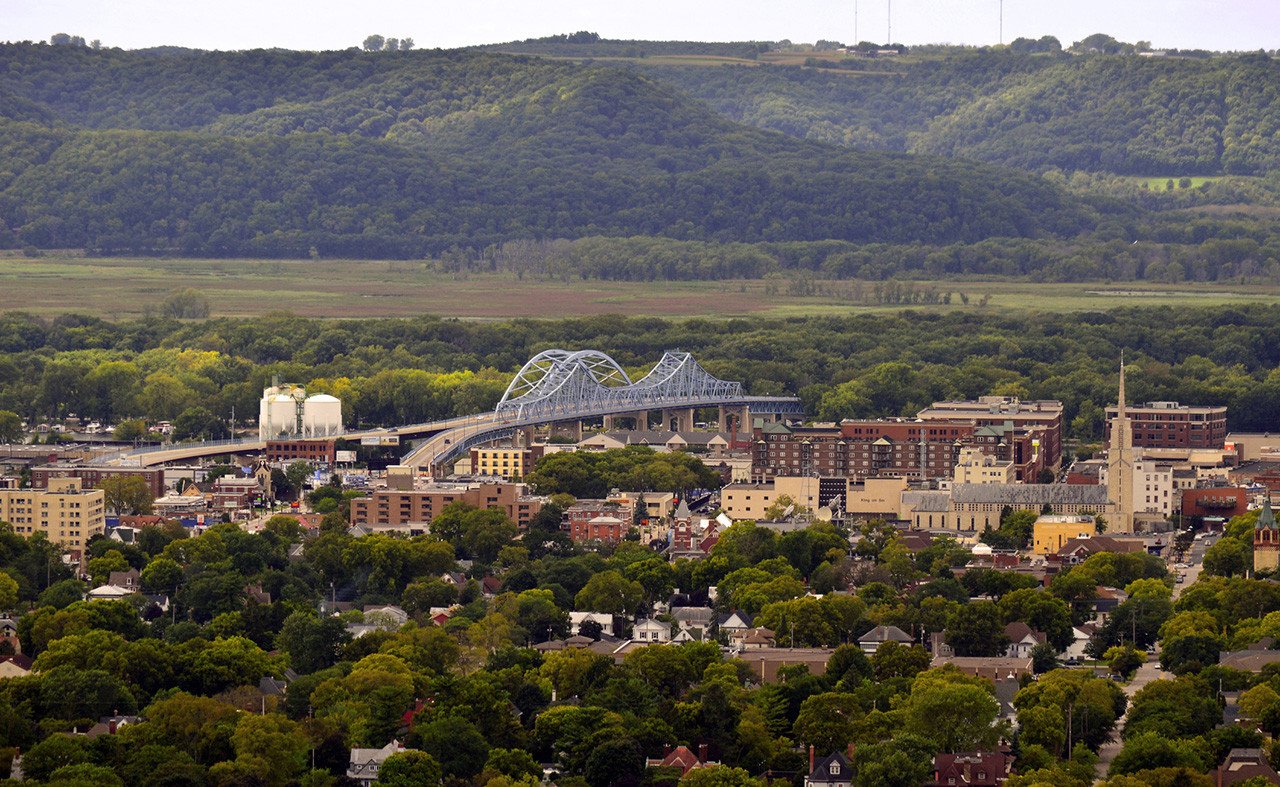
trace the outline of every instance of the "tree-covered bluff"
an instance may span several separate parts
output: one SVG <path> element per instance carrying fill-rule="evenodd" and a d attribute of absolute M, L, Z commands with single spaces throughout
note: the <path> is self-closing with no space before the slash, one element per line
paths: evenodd
<path fill-rule="evenodd" d="M 1096 211 L 1064 189 L 1038 178 L 980 164 L 851 150 L 754 130 L 730 121 L 663 82 L 624 70 L 471 52 L 323 53 L 146 53 L 8 44 L 0 48 L 0 88 L 24 100 L 0 126 L 0 144 L 14 162 L 0 173 L 0 241 L 2 245 L 211 255 L 405 257 L 524 238 L 571 238 L 589 235 L 649 235 L 708 241 L 836 240 L 939 243 L 1011 236 L 1073 235 L 1096 225 Z"/>

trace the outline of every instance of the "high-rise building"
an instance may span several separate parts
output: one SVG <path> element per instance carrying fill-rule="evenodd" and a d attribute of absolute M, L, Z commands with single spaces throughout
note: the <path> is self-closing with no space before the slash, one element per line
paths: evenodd
<path fill-rule="evenodd" d="M 1126 408 L 1125 365 L 1121 360 L 1116 414 L 1111 423 L 1107 470 L 1107 483 L 1108 495 L 1115 508 L 1107 528 L 1108 532 L 1119 533 L 1134 533 L 1134 475 L 1135 469 L 1132 431 Z"/>
<path fill-rule="evenodd" d="M 0 520 L 10 523 L 17 534 L 29 537 L 39 531 L 79 559 L 89 539 L 105 531 L 104 493 L 100 490 L 85 490 L 80 478 L 57 477 L 48 479 L 46 489 L 21 489 L 14 485 L 0 489 Z"/>

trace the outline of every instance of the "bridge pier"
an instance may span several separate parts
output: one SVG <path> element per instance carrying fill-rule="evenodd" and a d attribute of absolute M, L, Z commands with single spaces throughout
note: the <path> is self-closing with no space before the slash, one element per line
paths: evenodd
<path fill-rule="evenodd" d="M 695 418 L 694 408 L 681 408 L 679 409 L 665 409 L 661 410 L 662 422 L 662 429 L 678 432 L 692 431 Z"/>

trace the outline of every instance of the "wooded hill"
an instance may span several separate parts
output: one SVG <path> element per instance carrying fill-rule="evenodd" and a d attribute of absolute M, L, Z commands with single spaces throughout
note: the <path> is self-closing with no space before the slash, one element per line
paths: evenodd
<path fill-rule="evenodd" d="M 1140 175 L 1167 176 L 1227 174 L 1264 175 L 1280 163 L 1280 62 L 1259 54 L 1196 59 L 1124 56 L 982 52 L 927 59 L 894 61 L 895 71 L 885 71 L 881 60 L 862 73 L 800 67 L 640 65 L 644 72 L 676 85 L 727 116 L 747 124 L 796 136 L 866 149 L 938 154 L 1042 170 L 1049 167 Z"/>
<path fill-rule="evenodd" d="M 19 44 L 0 46 L 0 152 L 0 245 L 213 255 L 410 257 L 520 238 L 571 238 L 589 235 L 651 235 L 715 241 L 825 240 L 943 243 L 997 237 L 1069 236 L 1094 227 L 1097 211 L 1057 185 L 1007 169 L 939 158 L 855 151 L 752 129 L 726 118 L 672 86 L 631 70 L 474 52 L 138 52 Z"/>

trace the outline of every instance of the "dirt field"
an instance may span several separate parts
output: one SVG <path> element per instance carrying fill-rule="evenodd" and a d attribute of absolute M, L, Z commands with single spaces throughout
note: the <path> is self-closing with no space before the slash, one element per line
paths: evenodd
<path fill-rule="evenodd" d="M 1280 296 L 1280 288 L 1254 285 L 1041 284 L 993 281 L 917 283 L 916 287 L 954 293 L 950 305 L 882 306 L 829 295 L 801 297 L 769 293 L 763 281 L 634 282 L 521 280 L 505 274 L 456 276 L 430 271 L 423 263 L 402 261 L 218 260 L 47 257 L 35 259 L 0 257 L 0 311 L 25 311 L 45 315 L 73 312 L 112 318 L 138 317 L 174 291 L 190 286 L 208 296 L 215 316 L 250 316 L 278 310 L 325 317 L 409 316 L 426 313 L 470 319 L 537 318 L 614 313 L 634 315 L 727 317 L 752 315 L 795 316 L 909 308 L 924 310 L 974 309 L 1063 311 L 1096 310 L 1135 305 L 1209 306 L 1230 303 L 1275 304 Z M 817 287 L 817 292 L 850 291 L 848 281 Z M 969 305 L 961 304 L 961 292 L 969 298 Z"/>

